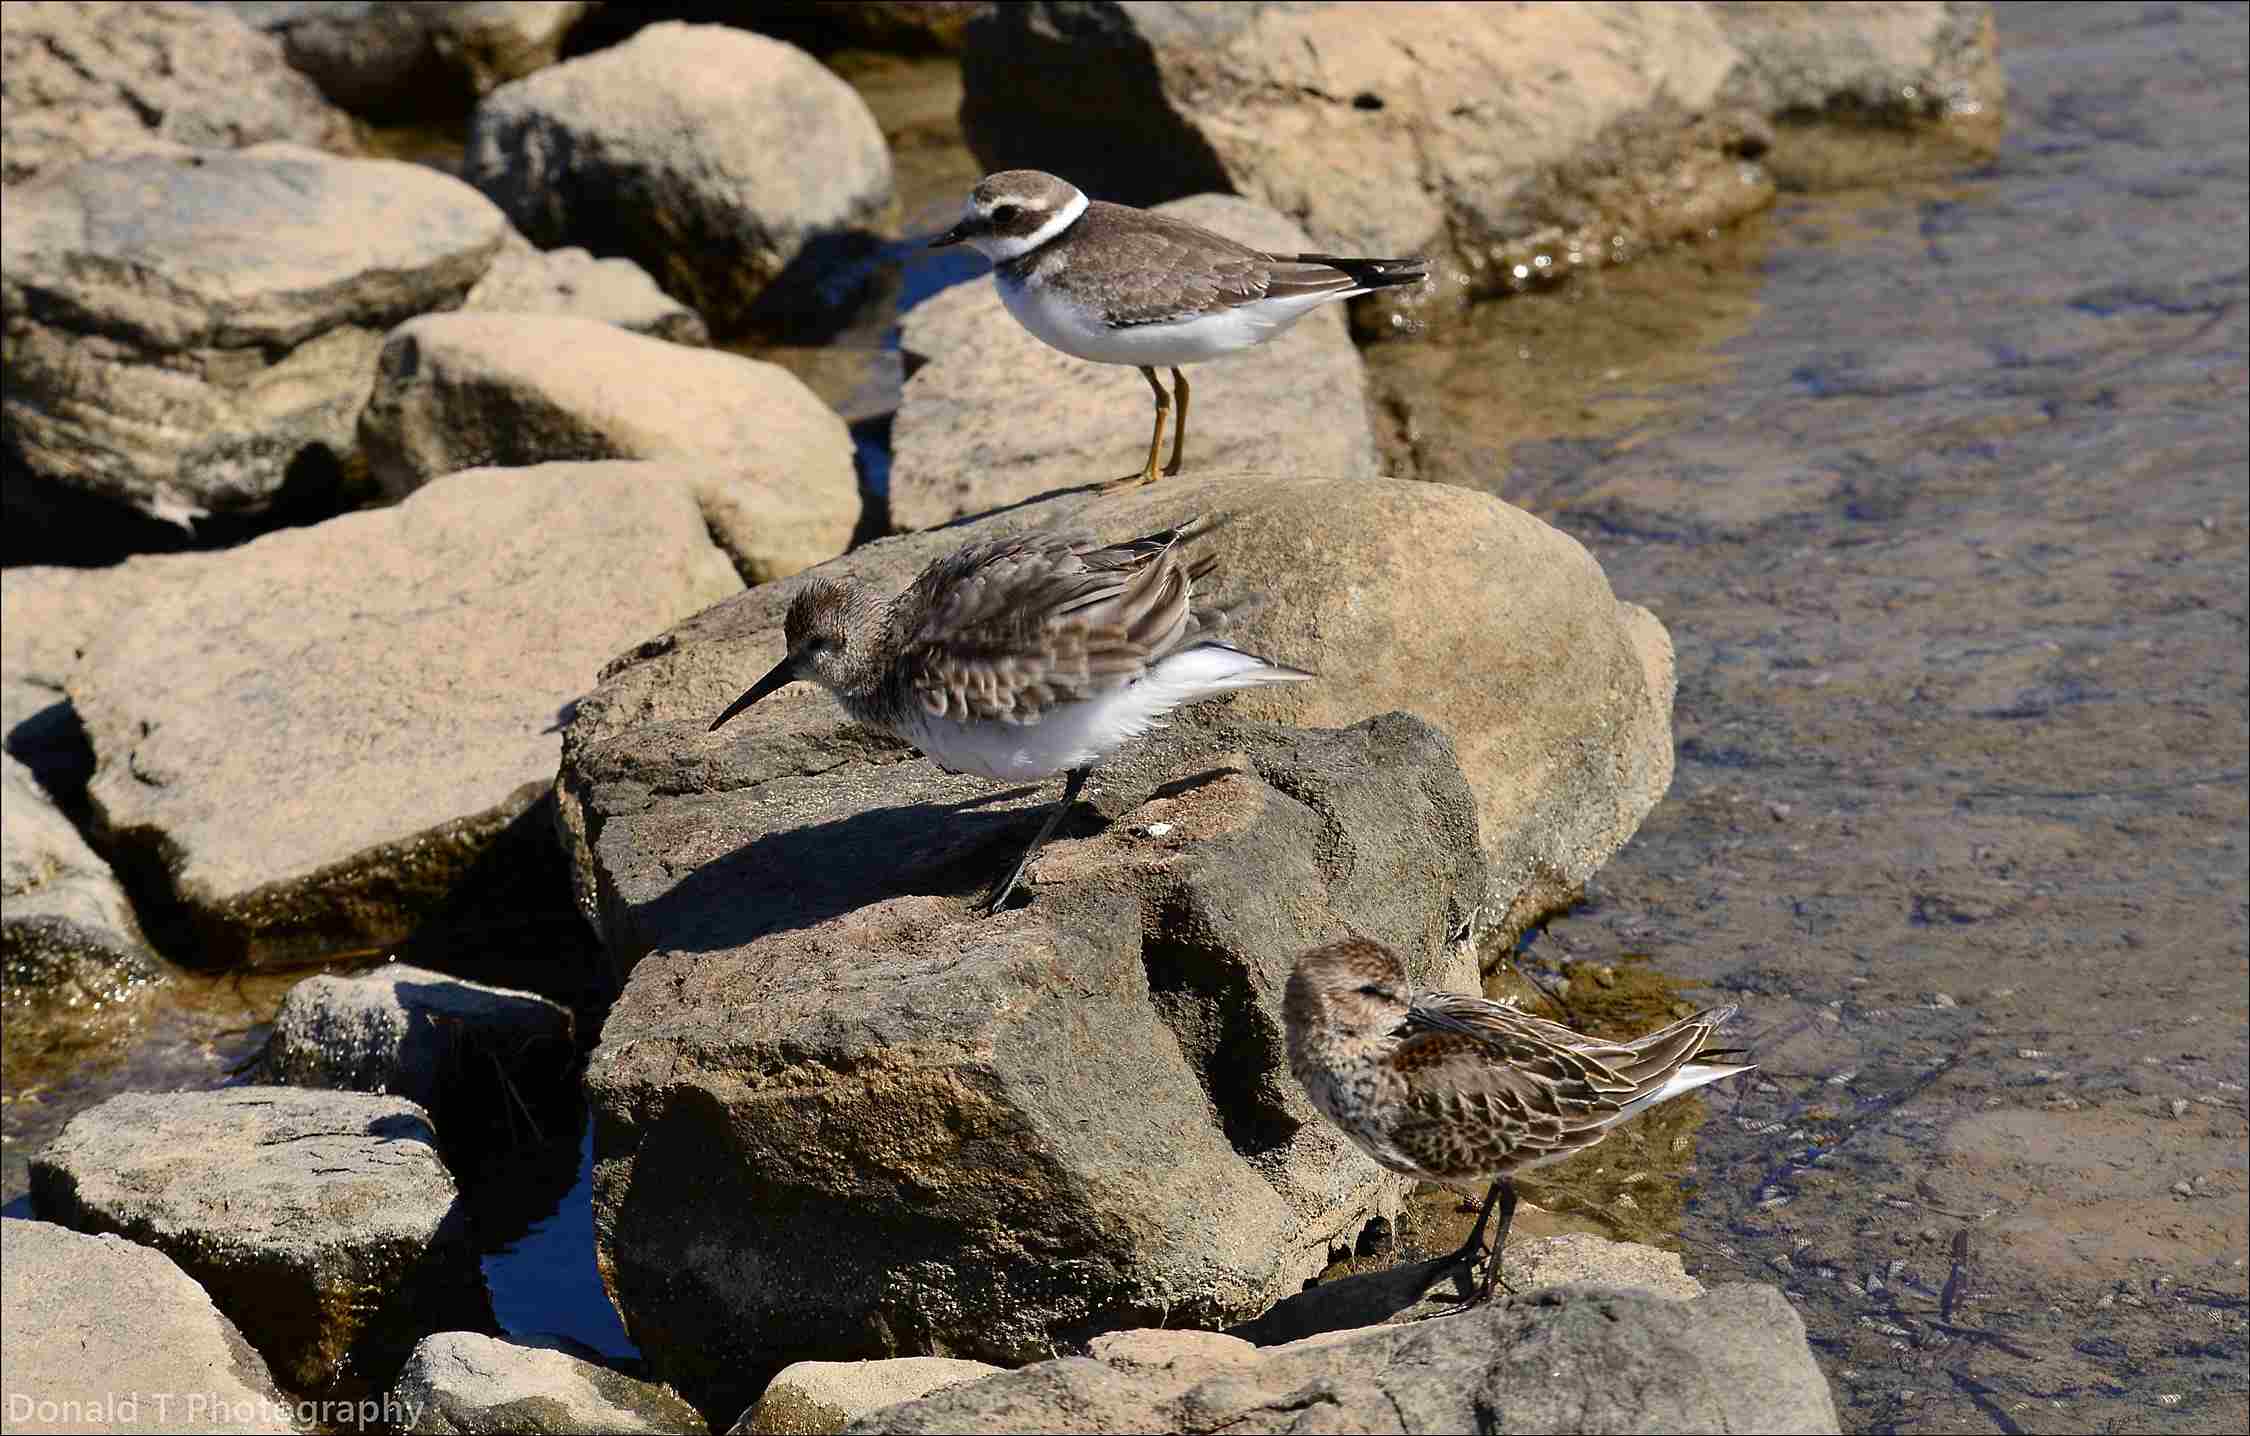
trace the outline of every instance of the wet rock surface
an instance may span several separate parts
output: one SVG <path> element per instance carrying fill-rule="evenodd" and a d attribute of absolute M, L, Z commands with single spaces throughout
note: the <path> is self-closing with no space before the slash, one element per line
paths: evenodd
<path fill-rule="evenodd" d="M 147 148 L 235 148 L 278 139 L 346 154 L 353 149 L 350 121 L 286 64 L 279 46 L 232 16 L 207 7 L 122 0 L 11 4 L 0 48 L 0 181 L 12 187 L 92 157 Z"/>
<path fill-rule="evenodd" d="M 387 492 L 404 494 L 438 475 L 485 465 L 515 466 L 565 460 L 668 459 L 667 471 L 692 482 L 709 530 L 751 584 L 788 576 L 845 551 L 861 510 L 850 436 L 842 420 L 786 369 L 728 353 L 665 343 L 582 317 L 461 313 L 424 316 L 397 327 L 385 342 L 359 431 L 373 479 Z"/>
<path fill-rule="evenodd" d="M 590 8 L 586 0 L 511 0 L 507 3 L 396 4 L 355 0 L 239 0 L 223 7 L 279 40 L 288 64 L 312 80 L 331 101 L 356 113 L 385 118 L 441 117 L 465 111 L 476 98 L 555 62 L 568 35 Z"/>
<path fill-rule="evenodd" d="M 721 333 L 741 327 L 767 290 L 780 284 L 767 309 L 811 307 L 815 272 L 871 241 L 893 204 L 891 161 L 876 122 L 850 87 L 792 45 L 722 26 L 669 22 L 649 27 L 612 49 L 567 62 L 492 92 L 476 110 L 464 173 L 500 205 L 523 233 L 545 248 L 569 244 L 632 258 Z"/>
<path fill-rule="evenodd" d="M 89 1233 L 115 1233 L 160 1251 L 203 1287 L 292 1389 L 318 1391 L 352 1380 L 384 1383 L 430 1324 L 484 1307 L 483 1283 L 453 1180 L 436 1153 L 433 1128 L 420 1108 L 402 1098 L 279 1087 L 238 1087 L 214 1092 L 121 1095 L 78 1115 L 32 1165 L 32 1196 L 40 1217 Z"/>
<path fill-rule="evenodd" d="M 1012 505 L 1039 495 L 1139 471 L 1153 414 L 1150 389 L 1134 367 L 1080 361 L 1044 345 L 1005 311 L 989 279 L 947 289 L 905 314 L 900 328 L 908 375 L 892 434 L 890 517 L 898 530 L 921 530 Z M 1365 369 L 1346 331 L 1343 305 L 1311 312 L 1280 338 L 1220 362 L 1185 367 L 1191 391 L 1185 473 L 1248 472 L 1264 475 L 1374 476 L 1380 467 L 1367 410 Z M 1304 253 L 1316 248 L 1303 230 L 1274 210 L 1232 195 L 1200 195 L 1160 207 L 1163 212 L 1273 253 Z"/>
<path fill-rule="evenodd" d="M 757 1403 L 729 1428 L 730 1436 L 831 1436 L 865 1413 L 1001 1372 L 1002 1368 L 985 1363 L 944 1357 L 924 1356 L 850 1362 L 804 1361 L 783 1368 L 765 1388 Z"/>
<path fill-rule="evenodd" d="M 416 1436 L 471 1436 L 475 1433 L 679 1433 L 683 1436 L 701 1436 L 708 1428 L 694 1409 L 665 1387 L 641 1381 L 567 1353 L 471 1332 L 448 1332 L 424 1338 L 415 1348 L 391 1390 L 395 1407 L 413 1415 L 404 1429 Z"/>
<path fill-rule="evenodd" d="M 2250 18 L 2217 9 L 1998 7 L 2011 94 L 2009 137 L 1995 164 L 1944 183 L 1789 201 L 1748 255 L 1681 265 L 1658 294 L 1502 305 L 1489 347 L 1445 356 L 1461 377 L 1440 383 L 1397 344 L 1375 351 L 1427 404 L 1417 422 L 1473 458 L 1432 477 L 1504 473 L 1500 491 L 1588 540 L 1620 593 L 1658 611 L 1679 642 L 1679 775 L 1670 797 L 1525 961 L 1611 964 L 1635 953 L 1738 1002 L 1765 1081 L 1699 1135 L 1696 1198 L 1679 1238 L 1703 1280 L 1781 1280 L 1800 1306 L 1851 1429 L 2142 1428 L 2219 1433 L 2241 1423 L 2250 1332 L 2245 1309 L 2245 897 L 2246 571 L 2250 300 L 2243 273 Z M 1500 375 L 1545 376 L 1549 414 L 1591 414 L 1552 438 L 1471 422 L 1468 371 L 1501 355 Z M 1635 344 L 1658 309 L 1709 306 L 1699 368 L 1682 374 Z"/>
<path fill-rule="evenodd" d="M 1326 252 L 1443 257 L 1449 294 L 1502 293 L 1537 267 L 1604 261 L 1614 248 L 1662 244 L 1731 222 L 1771 202 L 1773 182 L 1754 161 L 1777 142 L 1770 118 L 1860 108 L 1879 123 L 1951 131 L 1982 144 L 1996 131 L 2002 88 L 1985 5 L 1906 4 L 1782 13 L 1717 5 L 1619 6 L 1039 4 L 994 6 L 967 29 L 963 119 L 969 142 L 988 169 L 1034 167 L 1066 174 L 1096 196 L 1140 204 L 1206 190 L 1239 192 L 1297 217 Z"/>
<path fill-rule="evenodd" d="M 708 1413 L 729 1420 L 790 1360 L 942 1353 L 1013 1362 L 1133 1319 L 1210 1323 L 1249 1315 L 1300 1283 L 1397 1185 L 1315 1115 L 1285 1071 L 1279 995 L 1293 953 L 1333 932 L 1396 933 L 1425 985 L 1473 985 L 1468 957 L 1447 943 L 1478 903 L 1484 876 L 1471 799 L 1447 742 L 1424 722 L 1394 714 L 1339 731 L 1253 726 L 1177 730 L 1103 769 L 1111 821 L 1092 832 L 1074 821 L 1031 868 L 1032 904 L 988 920 L 972 902 L 1017 852 L 1041 789 L 1001 793 L 919 761 L 766 784 L 610 819 L 597 844 L 613 953 L 639 956 L 587 1071 L 596 1120 L 595 1224 L 612 1293 L 656 1371 Z"/>
<path fill-rule="evenodd" d="M 385 330 L 411 315 L 458 304 L 497 254 L 508 227 L 495 207 L 458 180 L 394 161 L 338 159 L 295 146 L 272 144 L 225 152 L 165 151 L 100 160 L 10 191 L 0 233 L 8 390 L 0 408 L 11 449 L 40 481 L 181 525 L 210 514 L 259 514 L 293 488 L 304 503 L 337 505 L 349 486 L 344 467 Z"/>
<path fill-rule="evenodd" d="M 1104 499 L 1076 493 L 998 513 L 969 525 L 864 546 L 833 565 L 891 593 L 956 545 L 1041 524 L 1084 525 L 1111 542 L 1161 530 L 1200 512 L 1227 513 L 1231 521 L 1198 544 L 1222 563 L 1215 591 L 1264 599 L 1238 629 L 1243 647 L 1319 672 L 1321 679 L 1232 698 L 1230 712 L 1306 725 L 1346 725 L 1405 704 L 1450 734 L 1476 797 L 1481 834 L 1495 866 L 1488 916 L 1504 929 L 1518 928 L 1566 898 L 1626 838 L 1669 781 L 1670 650 L 1662 628 L 1648 612 L 1618 601 L 1577 543 L 1505 505 L 1449 487 L 1375 480 L 1225 476 L 1179 478 Z M 661 809 L 674 798 L 856 764 L 892 762 L 902 745 L 853 726 L 827 697 L 807 688 L 776 695 L 709 740 L 702 732 L 714 714 L 778 659 L 789 585 L 757 589 L 623 655 L 578 707 L 568 734 L 560 810 L 583 901 L 619 953 L 637 952 L 597 900 L 588 835 L 615 813 Z M 1190 727 L 1213 711 L 1198 708 L 1169 720 Z"/>
<path fill-rule="evenodd" d="M 50 1222 L 0 1217 L 0 1320 L 9 1336 L 0 1346 L 0 1388 L 10 1400 L 8 1430 L 27 1433 L 93 1430 L 124 1432 L 294 1432 L 298 1428 L 264 1361 L 200 1286 L 164 1253 L 114 1235 L 88 1235 Z"/>
<path fill-rule="evenodd" d="M 1472 1312 L 1403 1325 L 1334 1332 L 1266 1350 L 1212 1333 L 1144 1331 L 1103 1338 L 1092 1357 L 1053 1360 L 871 1413 L 846 1429 L 857 1432 L 1298 1431 L 1317 1421 L 1319 1429 L 1394 1432 L 1478 1430 L 1734 1432 L 1836 1432 L 1839 1428 L 1826 1382 L 1805 1346 L 1802 1323 L 1770 1286 L 1730 1285 L 1685 1302 L 1588 1286 L 1559 1287 L 1535 1297 L 1502 1300 Z"/>
<path fill-rule="evenodd" d="M 89 791 L 112 854 L 141 864 L 204 960 L 263 960 L 402 936 L 546 789 L 566 708 L 609 653 L 739 587 L 730 563 L 711 542 L 692 486 L 636 464 L 466 471 L 424 487 L 398 506 L 274 534 L 232 551 L 165 560 L 161 581 L 137 610 L 115 612 L 69 675 L 70 694 L 101 763 Z"/>
<path fill-rule="evenodd" d="M 87 1007 L 107 1002 L 160 975 L 162 969 L 140 933 L 127 896 L 106 863 L 94 853 L 26 767 L 10 755 L 0 753 L 0 900 L 0 999 L 10 1006 L 33 1001 Z"/>
<path fill-rule="evenodd" d="M 451 1144 L 464 1132 L 505 1119 L 513 1102 L 523 1111 L 548 1106 L 576 1063 L 574 1023 L 569 1010 L 542 996 L 492 987 L 405 964 L 390 964 L 368 974 L 311 976 L 292 988 L 276 1018 L 264 1064 L 264 1080 L 282 1084 L 400 1095 L 424 1108 Z"/>

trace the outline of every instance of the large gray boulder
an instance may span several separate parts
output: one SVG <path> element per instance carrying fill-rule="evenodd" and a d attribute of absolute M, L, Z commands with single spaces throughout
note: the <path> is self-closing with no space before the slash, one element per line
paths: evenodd
<path fill-rule="evenodd" d="M 137 609 L 114 611 L 67 678 L 99 763 L 89 792 L 112 854 L 147 863 L 211 960 L 270 960 L 395 941 L 435 907 L 492 842 L 548 789 L 568 708 L 610 655 L 741 587 L 731 563 L 710 540 L 695 483 L 662 465 L 615 463 L 466 471 L 429 484 L 396 506 L 275 533 L 233 550 L 168 559 Z"/>
<path fill-rule="evenodd" d="M 1133 1332 L 1096 1342 L 1094 1357 L 1053 1360 L 866 1414 L 846 1430 L 867 1433 L 1152 1431 L 1252 1433 L 1321 1430 L 1401 1433 L 1481 1431 L 1732 1433 L 1834 1433 L 1840 1430 L 1831 1392 L 1806 1343 L 1802 1320 L 1774 1288 L 1738 1283 L 1686 1302 L 1592 1286 L 1568 1286 L 1429 1321 L 1330 1333 L 1265 1350 L 1209 1333 Z"/>
<path fill-rule="evenodd" d="M 10 443 L 38 478 L 179 523 L 216 513 L 258 515 L 291 484 L 301 491 L 350 487 L 344 476 L 384 333 L 413 314 L 455 306 L 490 265 L 508 230 L 501 213 L 465 184 L 422 167 L 389 161 L 340 159 L 292 145 L 266 144 L 239 151 L 147 153 L 97 161 L 10 191 L 0 223 L 0 297 L 8 384 L 0 409 Z"/>
<path fill-rule="evenodd" d="M 1775 187 L 1757 157 L 1790 147 L 1789 124 L 1840 114 L 1979 148 L 1996 146 L 2004 81 L 1993 52 L 1989 7 L 1980 3 L 1892 3 L 1862 6 L 1341 4 L 1056 3 L 993 6 L 970 24 L 964 56 L 964 128 L 985 169 L 1030 166 L 1062 173 L 1101 197 L 1143 203 L 1209 190 L 1240 192 L 1299 218 L 1328 253 L 1434 255 L 1454 294 L 1488 294 L 1706 231 L 1770 202 Z"/>
<path fill-rule="evenodd" d="M 401 963 L 391 963 L 364 974 L 315 974 L 291 988 L 274 1020 L 264 1059 L 264 1079 L 282 1084 L 400 1095 L 425 1108 L 455 1151 L 465 1132 L 518 1110 L 549 1105 L 573 1073 L 577 1051 L 571 1011 L 546 997 L 477 983 Z"/>
<path fill-rule="evenodd" d="M 150 148 L 234 148 L 278 139 L 343 153 L 355 147 L 349 117 L 325 102 L 313 86 L 288 66 L 277 43 L 220 10 L 145 0 L 11 0 L 0 35 L 0 182 L 12 187 L 97 156 Z"/>
<path fill-rule="evenodd" d="M 290 1433 L 299 1429 L 264 1360 L 197 1284 L 166 1254 L 113 1235 L 87 1235 L 50 1222 L 0 1217 L 0 1323 L 8 1337 L 0 1346 L 0 1391 L 7 1403 L 7 1432 Z"/>
<path fill-rule="evenodd" d="M 1503 941 L 1568 901 L 1637 827 L 1671 780 L 1672 644 L 1655 616 L 1613 595 L 1598 563 L 1572 538 L 1495 498 L 1453 487 L 1391 480 L 1192 474 L 1105 498 L 1073 493 L 951 528 L 866 545 L 820 571 L 858 575 L 888 593 L 956 546 L 1044 525 L 1082 526 L 1113 542 L 1156 531 L 1204 511 L 1232 517 L 1198 546 L 1221 561 L 1220 592 L 1263 598 L 1239 629 L 1243 645 L 1320 673 L 1319 680 L 1236 695 L 1229 712 L 1305 726 L 1342 726 L 1403 707 L 1447 733 L 1475 795 L 1482 842 L 1495 867 L 1488 913 Z M 591 840 L 614 814 L 691 807 L 699 793 L 757 787 L 796 776 L 879 768 L 895 761 L 902 745 L 853 726 L 829 699 L 805 686 L 776 695 L 707 740 L 708 720 L 782 655 L 781 621 L 794 587 L 786 583 L 754 589 L 619 658 L 578 706 L 566 736 L 559 810 L 583 905 L 623 959 L 638 949 L 603 904 Z M 1172 720 L 1192 727 L 1219 710 L 1202 707 Z"/>
<path fill-rule="evenodd" d="M 34 1003 L 97 1007 L 161 976 L 162 967 L 144 941 L 128 899 L 107 863 L 94 853 L 25 766 L 11 755 L 0 754 L 0 1004 Z"/>
<path fill-rule="evenodd" d="M 391 1389 L 392 1406 L 405 1417 L 404 1430 L 412 1436 L 516 1436 L 520 1433 L 677 1433 L 681 1436 L 703 1436 L 708 1429 L 696 1410 L 667 1388 L 630 1377 L 559 1350 L 526 1345 L 475 1332 L 446 1332 L 425 1338 L 416 1346 Z"/>
<path fill-rule="evenodd" d="M 817 309 L 835 297 L 818 295 L 812 281 L 833 259 L 865 249 L 893 207 L 890 157 L 874 117 L 851 87 L 802 52 L 782 42 L 723 26 L 670 22 L 647 27 L 622 45 L 563 63 L 496 90 L 478 106 L 472 125 L 464 174 L 500 204 L 522 232 L 543 248 L 572 243 L 639 261 L 666 292 L 692 305 L 719 331 L 732 331 L 750 318 L 762 295 L 795 266 L 798 271 L 767 306 Z"/>
<path fill-rule="evenodd" d="M 1026 839 L 1051 788 L 1001 793 L 918 760 L 722 792 L 609 818 L 598 844 L 613 939 L 641 957 L 591 1059 L 597 1248 L 613 1298 L 652 1368 L 717 1420 L 731 1419 L 775 1370 L 791 1361 L 933 1353 L 1013 1364 L 1119 1324 L 1226 1324 L 1293 1292 L 1399 1188 L 1313 1111 L 1285 1068 L 1279 1000 L 1296 952 L 1345 931 L 1396 935 L 1421 983 L 1473 986 L 1474 957 L 1452 942 L 1479 901 L 1484 874 L 1472 803 L 1449 744 L 1426 723 L 1395 713 L 1338 731 L 1227 724 L 1171 731 L 1101 770 L 1101 825 L 1074 820 L 1034 865 L 1035 902 L 989 919 L 975 902 Z"/>
<path fill-rule="evenodd" d="M 320 1391 L 347 1377 L 385 1383 L 422 1333 L 492 1319 L 464 1205 L 435 1148 L 433 1128 L 420 1108 L 402 1098 L 282 1087 L 238 1087 L 212 1092 L 126 1093 L 81 1112 L 31 1165 L 31 1192 L 39 1215 L 83 1232 L 118 1234 L 163 1252 L 203 1287 L 292 1389 Z"/>
<path fill-rule="evenodd" d="M 425 316 L 400 326 L 385 344 L 359 431 L 373 479 L 387 492 L 403 494 L 440 474 L 487 465 L 525 465 L 557 460 L 660 459 L 693 476 L 708 528 L 749 583 L 788 576 L 845 551 L 861 509 L 851 437 L 842 420 L 796 377 L 779 366 L 720 351 L 671 344 L 588 319 L 549 315 L 457 313 Z"/>
<path fill-rule="evenodd" d="M 900 529 L 930 528 L 1046 493 L 1137 472 L 1144 457 L 1153 410 L 1148 387 L 1133 367 L 1093 364 L 1061 354 L 1032 336 L 1003 309 L 989 279 L 944 290 L 905 315 L 900 336 L 910 370 L 894 425 L 890 494 L 892 522 Z M 1348 334 L 1341 304 L 1308 315 L 1284 335 L 1247 353 L 1185 370 L 1192 390 L 1184 471 L 1371 478 L 1380 467 L 1368 410 L 1365 368 Z M 1161 206 L 1160 210 L 1270 252 L 1299 253 L 1315 248 L 1301 227 L 1264 205 L 1228 195 L 1203 195 Z"/>
<path fill-rule="evenodd" d="M 590 8 L 586 0 L 449 0 L 445 3 L 394 3 L 383 0 L 238 0 L 224 7 L 278 39 L 289 64 L 312 80 L 329 99 L 352 111 L 381 118 L 452 118 L 490 90 L 555 63 L 565 38 Z"/>

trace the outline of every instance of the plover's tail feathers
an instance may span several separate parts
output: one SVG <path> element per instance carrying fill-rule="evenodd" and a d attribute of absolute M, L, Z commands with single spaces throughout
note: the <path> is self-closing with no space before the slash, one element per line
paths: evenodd
<path fill-rule="evenodd" d="M 1361 292 L 1421 282 L 1428 274 L 1428 261 L 1419 257 L 1396 259 L 1359 258 L 1307 253 L 1285 257 L 1298 263 L 1323 265 L 1346 273 Z"/>

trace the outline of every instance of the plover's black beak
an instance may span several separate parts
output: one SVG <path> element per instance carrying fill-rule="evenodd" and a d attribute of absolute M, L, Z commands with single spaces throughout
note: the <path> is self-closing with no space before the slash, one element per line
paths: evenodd
<path fill-rule="evenodd" d="M 965 218 L 950 229 L 929 242 L 928 247 L 932 248 L 945 247 L 960 243 L 975 231 L 971 220 Z"/>
<path fill-rule="evenodd" d="M 711 723 L 707 732 L 715 731 L 740 713 L 780 688 L 795 680 L 795 655 L 786 657 L 754 685 L 735 700 Z"/>

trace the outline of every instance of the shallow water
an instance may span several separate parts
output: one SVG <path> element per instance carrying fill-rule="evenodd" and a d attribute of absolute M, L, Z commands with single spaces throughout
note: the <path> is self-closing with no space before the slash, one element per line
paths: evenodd
<path fill-rule="evenodd" d="M 1743 1005 L 1731 1037 L 1757 1048 L 1760 1076 L 1678 1104 L 1527 1186 L 1521 1234 L 1580 1228 L 1673 1246 L 1704 1281 L 1773 1281 L 1798 1305 L 1850 1430 L 2240 1429 L 2250 1384 L 2245 1089 L 2249 1085 L 2250 629 L 2250 303 L 2244 212 L 2250 203 L 2250 21 L 2238 6 L 2006 7 L 1998 15 L 2013 90 L 2005 150 L 1987 166 L 1858 191 L 1795 195 L 1734 232 L 1482 308 L 1465 331 L 1368 350 L 1388 450 L 1400 471 L 1492 490 L 1569 531 L 1599 556 L 1617 593 L 1664 618 L 1679 652 L 1678 778 L 1640 833 L 1519 958 L 1593 1027 L 1644 1031 L 1681 1001 Z M 24 1161 L 75 1111 L 119 1089 L 215 1085 L 256 1047 L 290 977 L 186 979 L 77 1029 L 7 1025 L 0 1192 L 20 1212 Z M 950 122 L 959 82 L 943 63 L 850 60 L 899 157 L 902 236 L 869 304 L 825 346 L 742 346 L 789 366 L 854 422 L 866 480 L 881 493 L 900 309 L 983 266 L 912 242 L 948 221 L 975 169 Z M 595 1275 L 582 1133 L 561 1133 L 466 1172 L 504 1325 L 630 1354 Z M 1469 1219 L 1453 1196 L 1426 1194 L 1406 1212 L 1407 1253 L 1457 1243 Z"/>

